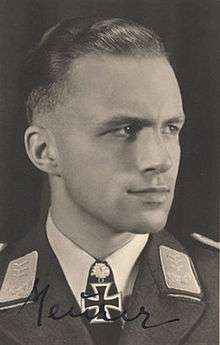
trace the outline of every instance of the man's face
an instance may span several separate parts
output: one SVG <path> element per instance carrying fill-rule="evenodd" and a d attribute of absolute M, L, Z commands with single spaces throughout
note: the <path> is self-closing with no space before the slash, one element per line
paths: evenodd
<path fill-rule="evenodd" d="M 170 65 L 165 58 L 103 56 L 87 56 L 77 60 L 69 74 L 69 95 L 65 104 L 57 107 L 55 119 L 56 123 L 54 133 L 60 159 L 61 177 L 64 181 L 66 193 L 74 205 L 107 226 L 114 231 L 121 232 L 142 233 L 159 231 L 165 226 L 173 198 L 180 157 L 179 132 L 184 120 L 181 97 L 177 81 Z"/>

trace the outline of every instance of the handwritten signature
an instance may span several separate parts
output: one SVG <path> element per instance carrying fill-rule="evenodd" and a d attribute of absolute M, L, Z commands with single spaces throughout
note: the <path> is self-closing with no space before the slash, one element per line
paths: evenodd
<path fill-rule="evenodd" d="M 118 320 L 120 318 L 126 322 L 131 322 L 143 316 L 144 317 L 141 323 L 141 328 L 146 329 L 157 327 L 166 324 L 179 321 L 179 318 L 174 318 L 157 324 L 149 325 L 146 324 L 150 317 L 150 313 L 146 310 L 144 306 L 141 306 L 138 313 L 134 316 L 130 318 L 128 316 L 127 311 L 123 311 L 121 314 L 116 317 L 112 318 L 108 318 L 103 308 L 96 314 L 91 316 L 88 310 L 78 313 L 74 313 L 74 308 L 72 305 L 65 313 L 61 314 L 59 312 L 60 307 L 59 304 L 53 304 L 48 311 L 47 317 L 57 321 L 67 317 L 75 318 L 82 317 L 90 321 L 95 318 L 102 313 L 102 318 L 106 321 L 110 321 L 110 322 Z M 39 282 L 38 277 L 35 281 L 34 286 L 32 292 L 26 300 L 20 309 L 19 312 L 26 306 L 28 302 L 32 301 L 39 304 L 38 305 L 37 326 L 42 326 L 43 322 L 42 323 L 44 308 L 44 304 L 50 288 L 50 284 L 47 284 L 40 292 L 38 288 Z M 81 297 L 87 299 L 92 297 L 95 295 L 88 295 L 82 292 Z"/>

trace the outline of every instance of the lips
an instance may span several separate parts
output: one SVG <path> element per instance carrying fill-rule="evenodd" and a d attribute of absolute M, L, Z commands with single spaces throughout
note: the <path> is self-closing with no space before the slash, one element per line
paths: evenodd
<path fill-rule="evenodd" d="M 130 189 L 127 191 L 128 193 L 129 194 L 136 197 L 140 199 L 146 203 L 155 204 L 159 204 L 164 203 L 167 199 L 168 193 L 169 195 L 170 189 L 166 186 L 159 186 L 155 187 L 152 187 L 140 189 Z"/>

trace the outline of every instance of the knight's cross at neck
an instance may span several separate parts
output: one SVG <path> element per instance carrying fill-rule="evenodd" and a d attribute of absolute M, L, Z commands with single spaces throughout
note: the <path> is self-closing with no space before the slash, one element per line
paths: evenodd
<path fill-rule="evenodd" d="M 118 292 L 114 279 L 113 273 L 110 267 L 107 262 L 96 261 L 90 269 L 86 288 L 85 293 L 82 294 L 82 312 L 88 311 L 91 318 L 91 323 L 106 322 L 115 320 L 121 316 L 122 310 L 122 299 L 121 292 Z"/>

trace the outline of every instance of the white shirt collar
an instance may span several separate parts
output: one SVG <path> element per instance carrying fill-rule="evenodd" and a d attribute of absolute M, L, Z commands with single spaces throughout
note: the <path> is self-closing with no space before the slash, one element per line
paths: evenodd
<path fill-rule="evenodd" d="M 81 304 L 81 299 L 80 294 L 85 291 L 86 287 L 89 270 L 91 266 L 95 261 L 95 259 L 74 243 L 58 230 L 51 217 L 49 212 L 46 225 L 47 231 L 47 236 L 50 244 L 60 264 L 69 285 L 79 305 Z M 111 267 L 118 290 L 122 292 L 123 297 L 131 295 L 133 287 L 138 271 L 138 267 L 137 260 L 147 241 L 150 234 L 139 235 L 138 233 L 130 242 L 107 257 L 105 259 Z"/>

